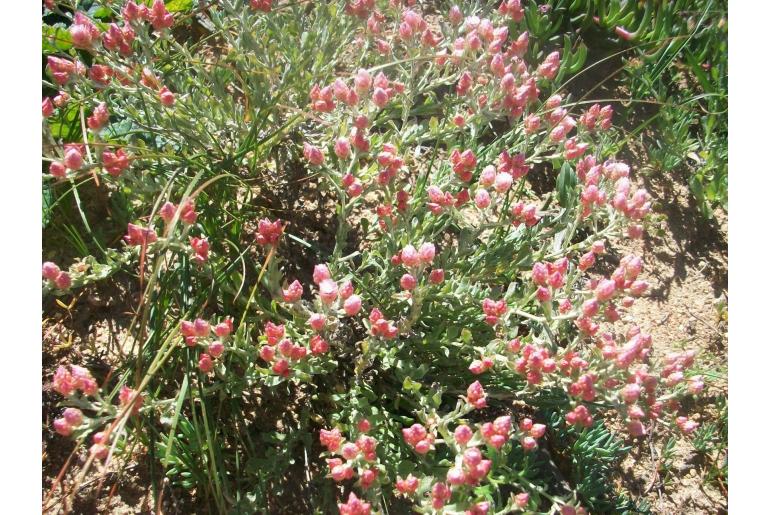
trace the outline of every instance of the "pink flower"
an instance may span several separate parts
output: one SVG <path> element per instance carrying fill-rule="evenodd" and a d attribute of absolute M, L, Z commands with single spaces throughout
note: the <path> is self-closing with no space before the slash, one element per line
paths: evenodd
<path fill-rule="evenodd" d="M 614 281 L 606 279 L 602 279 L 597 286 L 595 290 L 596 299 L 600 302 L 608 301 L 613 295 L 615 291 L 616 286 Z"/>
<path fill-rule="evenodd" d="M 382 108 L 386 105 L 389 100 L 388 92 L 383 89 L 378 87 L 374 89 L 372 96 L 372 101 L 377 107 Z"/>
<path fill-rule="evenodd" d="M 303 293 L 303 288 L 300 282 L 295 279 L 288 287 L 287 289 L 282 290 L 283 301 L 289 303 L 293 303 L 298 301 L 301 297 Z"/>
<path fill-rule="evenodd" d="M 208 351 L 212 358 L 216 358 L 220 357 L 223 353 L 225 348 L 223 343 L 220 341 L 215 341 L 208 345 Z"/>
<path fill-rule="evenodd" d="M 46 97 L 42 102 L 42 111 L 43 117 L 48 118 L 53 114 L 54 110 L 54 106 L 50 97 Z"/>
<path fill-rule="evenodd" d="M 59 289 L 64 290 L 68 289 L 71 285 L 71 279 L 70 275 L 66 272 L 60 272 L 54 280 L 55 286 Z"/>
<path fill-rule="evenodd" d="M 256 238 L 258 244 L 263 245 L 273 245 L 277 244 L 284 230 L 280 220 L 276 220 L 272 222 L 267 219 L 263 219 L 258 222 L 258 234 Z"/>
<path fill-rule="evenodd" d="M 405 479 L 398 477 L 396 481 L 396 489 L 402 494 L 407 495 L 411 495 L 415 493 L 419 485 L 419 480 L 410 473 Z"/>
<path fill-rule="evenodd" d="M 54 280 L 61 272 L 59 268 L 55 263 L 51 262 L 44 262 L 42 266 L 42 276 L 49 280 Z"/>
<path fill-rule="evenodd" d="M 321 429 L 319 438 L 321 444 L 325 447 L 331 452 L 335 452 L 338 450 L 342 440 L 342 436 L 340 430 L 337 428 L 333 428 L 335 429 L 329 430 Z"/>
<path fill-rule="evenodd" d="M 303 146 L 303 154 L 306 160 L 307 160 L 313 165 L 317 166 L 321 165 L 324 161 L 324 156 L 322 151 L 318 148 L 304 141 Z"/>
<path fill-rule="evenodd" d="M 213 368 L 213 362 L 209 354 L 203 353 L 199 359 L 198 365 L 200 370 L 204 373 L 209 373 Z"/>
<path fill-rule="evenodd" d="M 468 402 L 476 408 L 479 409 L 486 407 L 486 394 L 480 382 L 476 381 L 470 385 L 467 390 L 467 398 Z"/>
<path fill-rule="evenodd" d="M 530 430 L 530 434 L 533 438 L 538 439 L 545 435 L 546 427 L 544 424 L 534 424 Z"/>
<path fill-rule="evenodd" d="M 106 150 L 102 154 L 102 161 L 105 171 L 114 177 L 119 177 L 130 165 L 131 156 L 122 149 L 118 149 L 114 152 Z"/>
<path fill-rule="evenodd" d="M 91 116 L 88 117 L 87 122 L 89 128 L 95 131 L 99 131 L 109 120 L 109 112 L 106 103 L 100 102 L 94 110 Z"/>
<path fill-rule="evenodd" d="M 344 301 L 343 308 L 347 316 L 355 316 L 360 311 L 362 302 L 360 296 L 353 294 Z"/>
<path fill-rule="evenodd" d="M 319 264 L 315 265 L 313 273 L 313 279 L 314 283 L 318 285 L 322 281 L 326 279 L 331 279 L 331 274 L 326 264 Z"/>
<path fill-rule="evenodd" d="M 173 17 L 167 10 L 163 0 L 155 0 L 149 13 L 148 18 L 156 32 L 164 29 L 169 28 L 173 25 Z"/>
<path fill-rule="evenodd" d="M 314 335 L 310 340 L 310 350 L 312 354 L 317 355 L 322 354 L 328 351 L 329 345 L 327 341 L 323 339 L 320 335 Z"/>
<path fill-rule="evenodd" d="M 400 254 L 401 259 L 405 266 L 412 268 L 418 267 L 421 262 L 420 256 L 415 248 L 411 245 L 406 245 L 402 250 Z"/>
<path fill-rule="evenodd" d="M 214 327 L 214 331 L 217 336 L 221 338 L 226 337 L 232 333 L 233 329 L 233 322 L 232 318 L 228 317 L 224 321 L 218 324 Z"/>
<path fill-rule="evenodd" d="M 544 303 L 550 301 L 552 297 L 551 292 L 548 288 L 544 286 L 539 286 L 536 291 L 536 297 L 539 302 Z"/>
<path fill-rule="evenodd" d="M 313 313 L 310 317 L 308 322 L 312 329 L 317 332 L 322 330 L 325 325 L 326 321 L 326 317 L 322 314 L 317 313 Z"/>
<path fill-rule="evenodd" d="M 630 383 L 625 386 L 621 392 L 621 395 L 625 403 L 630 404 L 634 403 L 639 397 L 641 393 L 641 389 L 639 385 L 635 383 Z"/>
<path fill-rule="evenodd" d="M 174 93 L 169 90 L 165 85 L 159 90 L 159 97 L 161 104 L 167 107 L 171 107 L 175 102 L 175 97 Z"/>
<path fill-rule="evenodd" d="M 429 281 L 433 284 L 441 284 L 444 280 L 444 269 L 433 269 L 429 275 Z"/>
<path fill-rule="evenodd" d="M 285 329 L 283 325 L 278 325 L 271 323 L 273 322 L 268 321 L 265 325 L 264 331 L 267 337 L 268 345 L 275 345 L 279 340 L 283 338 L 285 333 Z"/>
<path fill-rule="evenodd" d="M 269 362 L 273 361 L 275 355 L 275 351 L 273 347 L 268 346 L 264 346 L 260 348 L 260 356 L 264 361 Z"/>
<path fill-rule="evenodd" d="M 514 499 L 516 506 L 520 508 L 525 508 L 528 506 L 529 500 L 529 494 L 525 492 L 517 494 L 516 495 Z"/>
<path fill-rule="evenodd" d="M 412 274 L 405 274 L 401 276 L 401 280 L 400 282 L 401 288 L 408 291 L 413 290 L 417 287 L 417 281 Z"/>
<path fill-rule="evenodd" d="M 445 502 L 451 498 L 451 491 L 449 487 L 444 483 L 437 483 L 433 485 L 431 491 L 432 501 L 432 505 L 434 509 L 440 509 L 444 506 Z"/>
<path fill-rule="evenodd" d="M 350 156 L 351 152 L 350 141 L 345 137 L 339 137 L 336 141 L 334 147 L 334 151 L 338 158 L 342 159 L 346 159 Z"/>
<path fill-rule="evenodd" d="M 328 305 L 334 302 L 338 295 L 338 287 L 336 282 L 331 279 L 323 279 L 319 284 L 319 295 L 323 303 Z"/>
<path fill-rule="evenodd" d="M 127 235 L 123 238 L 129 246 L 136 246 L 149 244 L 157 241 L 157 235 L 154 230 L 130 223 L 128 224 Z"/>
<path fill-rule="evenodd" d="M 510 188 L 513 182 L 513 178 L 510 174 L 503 172 L 496 174 L 494 182 L 494 186 L 495 190 L 499 193 L 503 193 L 507 192 Z"/>
<path fill-rule="evenodd" d="M 418 254 L 421 261 L 423 265 L 428 265 L 432 263 L 435 256 L 435 247 L 432 243 L 426 242 L 421 245 Z"/>
<path fill-rule="evenodd" d="M 73 429 L 71 425 L 63 418 L 59 418 L 54 420 L 53 426 L 55 431 L 59 434 L 66 437 L 71 434 Z"/>
<path fill-rule="evenodd" d="M 475 204 L 478 209 L 486 209 L 491 203 L 491 199 L 488 191 L 483 188 L 479 188 L 476 192 L 474 199 Z"/>
<path fill-rule="evenodd" d="M 283 358 L 276 360 L 272 367 L 272 371 L 277 374 L 284 377 L 288 377 L 290 370 L 289 362 L 286 359 Z"/>
<path fill-rule="evenodd" d="M 72 41 L 74 47 L 81 49 L 89 49 L 93 44 L 94 40 L 98 39 L 101 33 L 99 29 L 94 25 L 92 21 L 81 12 L 76 12 L 74 18 L 73 23 L 70 27 L 70 33 Z"/>
<path fill-rule="evenodd" d="M 464 445 L 468 443 L 473 436 L 473 432 L 469 426 L 463 424 L 463 425 L 458 425 L 454 432 L 454 437 L 456 442 L 460 445 Z"/>
<path fill-rule="evenodd" d="M 529 436 L 525 436 L 525 437 L 521 439 L 521 444 L 526 453 L 533 450 L 537 448 L 537 442 L 533 437 Z"/>
<path fill-rule="evenodd" d="M 144 402 L 144 397 L 137 391 L 124 385 L 121 388 L 119 394 L 119 399 L 121 407 L 132 406 L 131 413 L 133 415 L 138 413 Z"/>
<path fill-rule="evenodd" d="M 84 163 L 81 149 L 79 145 L 66 145 L 65 150 L 64 165 L 71 170 L 77 170 L 81 168 Z"/>
<path fill-rule="evenodd" d="M 59 366 L 54 374 L 53 385 L 54 390 L 66 397 L 71 395 L 76 388 L 76 383 L 69 370 L 68 370 L 63 366 Z"/>
<path fill-rule="evenodd" d="M 346 503 L 339 503 L 338 508 L 341 515 L 370 515 L 371 511 L 371 504 L 358 499 L 355 493 L 351 492 Z M 341 479 L 334 478 L 336 480 L 340 480 L 352 477 L 353 473 L 351 468 L 349 474 L 345 473 Z M 334 477 L 334 472 L 332 474 Z"/>
<path fill-rule="evenodd" d="M 63 163 L 58 161 L 53 161 L 49 167 L 49 173 L 53 176 L 59 178 L 65 178 L 66 174 L 67 167 Z"/>
<path fill-rule="evenodd" d="M 451 23 L 456 26 L 462 23 L 464 17 L 460 9 L 457 5 L 453 5 L 449 10 L 448 17 Z"/>
<path fill-rule="evenodd" d="M 367 70 L 363 69 L 359 69 L 354 79 L 354 85 L 357 91 L 361 94 L 365 93 L 370 89 L 372 84 L 372 80 L 371 76 Z"/>

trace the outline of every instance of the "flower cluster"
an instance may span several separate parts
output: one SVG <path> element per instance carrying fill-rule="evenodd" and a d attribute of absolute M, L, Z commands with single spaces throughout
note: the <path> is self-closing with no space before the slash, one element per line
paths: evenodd
<path fill-rule="evenodd" d="M 206 320 L 199 318 L 191 322 L 183 320 L 180 324 L 180 329 L 186 345 L 190 347 L 204 346 L 207 351 L 201 353 L 198 359 L 198 364 L 199 368 L 203 373 L 207 374 L 213 370 L 214 362 L 213 360 L 221 357 L 226 349 L 225 343 L 227 339 L 231 334 L 233 330 L 233 320 L 229 317 L 217 324 L 212 328 L 211 324 Z M 215 334 L 216 339 L 211 339 L 211 332 Z"/>
<path fill-rule="evenodd" d="M 359 477 L 357 484 L 364 490 L 368 490 L 376 484 L 382 468 L 378 460 L 376 450 L 378 441 L 374 438 L 366 434 L 371 426 L 367 419 L 362 419 L 357 425 L 358 437 L 354 441 L 345 441 L 338 427 L 331 430 L 321 429 L 319 438 L 321 443 L 331 456 L 340 456 L 326 459 L 330 476 L 338 482 Z"/>

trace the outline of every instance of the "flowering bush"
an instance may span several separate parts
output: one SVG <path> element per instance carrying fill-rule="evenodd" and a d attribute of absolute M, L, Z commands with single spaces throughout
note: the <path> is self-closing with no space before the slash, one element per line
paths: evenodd
<path fill-rule="evenodd" d="M 612 257 L 621 239 L 642 237 L 651 196 L 632 181 L 632 165 L 605 153 L 615 136 L 612 105 L 571 103 L 562 80 L 579 70 L 584 55 L 543 42 L 531 42 L 521 1 L 505 0 L 494 10 L 436 13 L 394 1 L 361 0 L 313 4 L 265 2 L 94 2 L 90 12 L 73 11 L 65 2 L 46 2 L 46 16 L 66 21 L 43 29 L 48 55 L 44 85 L 54 93 L 44 99 L 46 186 L 76 207 L 97 256 L 84 256 L 66 269 L 49 261 L 43 264 L 43 294 L 63 296 L 116 273 L 134 275 L 143 293 L 129 338 L 134 344 L 109 378 L 96 377 L 76 364 L 58 369 L 52 383 L 66 409 L 53 425 L 57 433 L 89 443 L 93 460 L 108 464 L 135 442 L 150 449 L 175 487 L 197 490 L 215 511 L 264 510 L 275 494 L 274 483 L 296 459 L 305 462 L 305 480 L 323 484 L 342 513 L 385 512 L 392 503 L 408 503 L 416 511 L 477 514 L 549 509 L 567 514 L 602 508 L 608 489 L 559 486 L 550 476 L 548 446 L 581 441 L 614 442 L 603 421 L 617 422 L 617 438 L 640 438 L 651 428 L 688 434 L 698 426 L 680 410 L 680 398 L 702 391 L 703 380 L 690 374 L 694 353 L 656 356 L 651 337 L 633 322 L 633 304 L 648 288 L 639 256 Z M 272 183 L 298 168 L 328 199 L 314 207 L 298 205 L 283 213 L 265 201 Z M 111 249 L 93 228 L 77 194 L 86 184 L 100 189 L 122 207 L 113 218 L 124 238 Z M 316 209 L 335 235 L 328 250 L 301 238 L 293 210 Z M 274 416 L 262 404 L 272 397 L 285 407 L 301 402 L 289 427 L 267 429 L 258 419 Z M 298 269 L 298 248 L 312 257 L 315 267 Z"/>

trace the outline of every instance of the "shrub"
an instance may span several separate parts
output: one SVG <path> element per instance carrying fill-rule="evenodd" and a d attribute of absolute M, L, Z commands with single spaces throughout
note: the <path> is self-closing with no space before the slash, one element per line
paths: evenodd
<path fill-rule="evenodd" d="M 414 7 L 363 0 L 309 5 L 264 1 L 156 2 L 151 5 L 95 1 L 88 13 L 47 5 L 65 24 L 44 27 L 48 54 L 45 85 L 59 92 L 42 105 L 51 142 L 44 153 L 50 166 L 45 179 L 61 206 L 73 201 L 97 256 L 83 256 L 66 270 L 49 261 L 43 265 L 43 293 L 61 296 L 117 273 L 134 275 L 143 292 L 129 336 L 132 350 L 107 379 L 74 364 L 57 370 L 52 383 L 66 409 L 53 429 L 90 447 L 90 464 L 146 447 L 175 487 L 194 489 L 218 512 L 264 510 L 281 491 L 276 485 L 295 460 L 303 460 L 314 506 L 337 502 L 340 513 L 367 513 L 405 502 L 422 511 L 481 513 L 554 508 L 568 514 L 607 504 L 607 491 L 596 484 L 623 448 L 601 419 L 622 421 L 619 437 L 642 438 L 650 428 L 691 433 L 698 425 L 679 413 L 679 398 L 702 389 L 701 379 L 686 376 L 695 354 L 654 355 L 651 337 L 632 322 L 632 305 L 647 289 L 641 258 L 629 254 L 616 261 L 611 252 L 623 238 L 641 238 L 652 199 L 631 181 L 631 167 L 605 152 L 615 137 L 611 105 L 579 106 L 559 85 L 583 63 L 578 51 L 530 44 L 521 3 L 509 0 L 493 10 L 428 15 Z M 277 214 L 266 198 L 273 183 L 291 180 L 294 169 L 326 195 L 313 208 L 335 236 L 329 248 L 302 239 L 293 213 Z M 102 188 L 120 207 L 125 219 L 123 243 L 110 246 L 91 225 L 77 193 L 88 185 Z M 548 446 L 576 455 L 575 488 L 556 479 Z M 278 402 L 282 429 L 269 429 L 270 400 Z M 316 262 L 313 270 L 296 268 L 300 248 Z"/>

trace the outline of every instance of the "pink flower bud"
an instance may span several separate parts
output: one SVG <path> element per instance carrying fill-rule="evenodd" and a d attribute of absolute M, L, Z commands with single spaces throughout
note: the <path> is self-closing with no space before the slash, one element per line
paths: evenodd
<path fill-rule="evenodd" d="M 537 448 L 537 441 L 533 437 L 529 436 L 525 436 L 525 437 L 521 439 L 521 444 L 525 452 L 531 451 Z"/>
<path fill-rule="evenodd" d="M 50 164 L 49 169 L 49 173 L 53 176 L 59 178 L 65 178 L 66 174 L 67 167 L 63 163 L 58 161 L 55 161 Z"/>
<path fill-rule="evenodd" d="M 435 269 L 430 272 L 429 277 L 429 281 L 433 284 L 441 284 L 444 280 L 444 269 Z"/>
<path fill-rule="evenodd" d="M 71 279 L 70 275 L 66 272 L 61 272 L 54 280 L 55 285 L 59 289 L 64 290 L 68 289 L 71 285 Z"/>
<path fill-rule="evenodd" d="M 603 302 L 609 300 L 613 295 L 615 291 L 616 285 L 614 281 L 606 279 L 602 279 L 597 286 L 595 290 L 596 298 L 599 302 Z"/>
<path fill-rule="evenodd" d="M 341 159 L 346 159 L 350 156 L 351 152 L 351 147 L 348 138 L 344 137 L 339 137 L 336 141 L 334 147 L 335 154 Z"/>
<path fill-rule="evenodd" d="M 42 111 L 43 117 L 48 118 L 53 114 L 54 110 L 54 106 L 52 101 L 50 97 L 46 97 L 42 102 Z"/>
<path fill-rule="evenodd" d="M 171 107 L 175 102 L 175 95 L 164 85 L 159 92 L 159 97 L 161 104 L 167 107 Z"/>
<path fill-rule="evenodd" d="M 545 435 L 546 427 L 544 424 L 533 424 L 531 429 L 530 430 L 530 434 L 533 438 L 538 439 Z"/>
<path fill-rule="evenodd" d="M 233 323 L 232 318 L 227 317 L 223 322 L 218 324 L 214 327 L 214 331 L 217 336 L 221 338 L 221 337 L 225 337 L 231 334 L 233 329 Z"/>
<path fill-rule="evenodd" d="M 551 292 L 548 288 L 544 286 L 539 286 L 536 292 L 536 297 L 538 301 L 542 303 L 547 302 L 551 300 Z"/>
<path fill-rule="evenodd" d="M 290 369 L 289 363 L 286 359 L 282 358 L 276 361 L 271 368 L 273 372 L 279 375 L 286 377 L 289 375 Z"/>
<path fill-rule="evenodd" d="M 63 413 L 63 417 L 70 426 L 76 427 L 82 424 L 83 417 L 83 413 L 79 409 L 70 407 L 65 409 Z"/>
<path fill-rule="evenodd" d="M 480 209 L 486 209 L 491 203 L 491 199 L 489 193 L 486 189 L 480 188 L 476 192 L 474 199 L 475 205 Z"/>
<path fill-rule="evenodd" d="M 274 348 L 266 345 L 260 348 L 260 357 L 265 361 L 269 362 L 273 360 L 275 356 L 275 352 Z"/>
<path fill-rule="evenodd" d="M 315 265 L 313 273 L 313 280 L 315 284 L 320 284 L 320 282 L 326 279 L 331 279 L 331 274 L 326 264 L 319 264 Z"/>
<path fill-rule="evenodd" d="M 418 253 L 420 260 L 424 265 L 428 265 L 432 263 L 435 256 L 435 246 L 431 243 L 427 242 L 422 244 L 420 248 Z"/>
<path fill-rule="evenodd" d="M 200 370 L 204 373 L 209 373 L 213 368 L 213 362 L 209 354 L 203 353 L 199 359 L 198 365 Z"/>
<path fill-rule="evenodd" d="M 460 9 L 457 5 L 453 5 L 449 11 L 448 17 L 451 23 L 456 26 L 463 22 L 464 17 Z"/>
<path fill-rule="evenodd" d="M 629 288 L 629 294 L 636 296 L 641 296 L 648 288 L 650 284 L 645 281 L 639 281 L 637 280 L 632 283 Z"/>
<path fill-rule="evenodd" d="M 298 301 L 301 297 L 303 293 L 303 288 L 299 281 L 295 280 L 289 285 L 287 289 L 282 290 L 283 301 L 289 303 L 293 303 Z"/>
<path fill-rule="evenodd" d="M 309 319 L 309 324 L 314 331 L 321 331 L 325 325 L 326 319 L 324 315 L 317 313 L 313 313 Z"/>
<path fill-rule="evenodd" d="M 59 434 L 66 437 L 71 434 L 73 429 L 69 423 L 63 418 L 59 418 L 54 420 L 53 425 L 55 431 Z"/>
<path fill-rule="evenodd" d="M 64 164 L 68 169 L 73 170 L 77 170 L 81 168 L 84 163 L 82 154 L 80 149 L 77 145 L 73 145 L 65 150 Z"/>
<path fill-rule="evenodd" d="M 401 259 L 405 266 L 413 268 L 420 265 L 421 259 L 416 249 L 412 245 L 408 245 L 403 248 L 400 254 Z"/>
<path fill-rule="evenodd" d="M 42 266 L 42 276 L 49 280 L 55 280 L 60 273 L 61 272 L 59 268 L 55 263 L 51 262 L 45 262 Z"/>
<path fill-rule="evenodd" d="M 401 288 L 408 291 L 412 290 L 416 287 L 417 283 L 415 277 L 410 274 L 406 273 L 400 278 L 400 284 Z"/>
<path fill-rule="evenodd" d="M 210 355 L 214 358 L 219 358 L 223 354 L 224 350 L 224 344 L 220 341 L 213 341 L 208 347 L 208 351 Z"/>
<path fill-rule="evenodd" d="M 323 279 L 319 284 L 319 295 L 323 303 L 328 305 L 334 302 L 338 295 L 338 287 L 336 282 L 331 279 Z"/>
<path fill-rule="evenodd" d="M 303 154 L 305 158 L 313 165 L 317 166 L 321 165 L 324 161 L 324 155 L 320 149 L 304 141 L 303 146 Z"/>
<path fill-rule="evenodd" d="M 347 316 L 355 316 L 360 311 L 362 302 L 360 296 L 353 294 L 346 299 L 343 305 L 343 308 Z"/>
<path fill-rule="evenodd" d="M 384 89 L 380 88 L 375 88 L 375 89 L 372 95 L 372 101 L 377 107 L 382 108 L 388 103 L 389 99 L 388 93 Z"/>
<path fill-rule="evenodd" d="M 456 441 L 459 445 L 464 445 L 468 443 L 473 436 L 473 432 L 469 426 L 463 424 L 457 427 L 454 432 L 454 437 Z"/>

